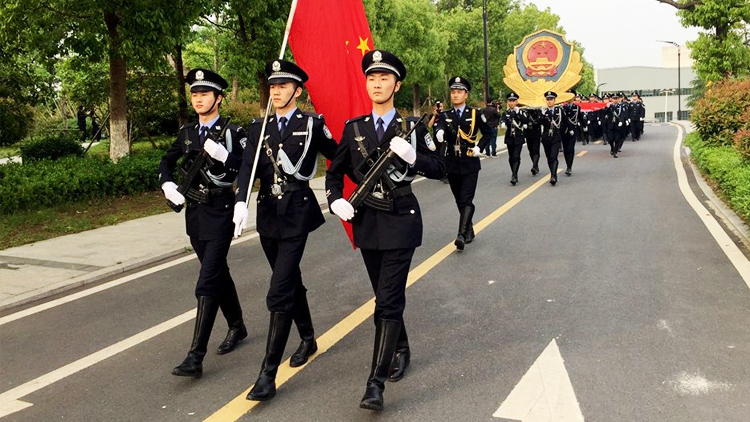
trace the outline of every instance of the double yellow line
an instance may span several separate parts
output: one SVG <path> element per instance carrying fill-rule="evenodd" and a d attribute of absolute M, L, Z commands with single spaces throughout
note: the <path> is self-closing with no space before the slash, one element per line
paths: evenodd
<path fill-rule="evenodd" d="M 280 365 L 276 378 L 277 388 L 285 383 L 311 362 L 324 353 L 358 326 L 373 315 L 375 299 L 372 298 L 326 332 L 317 339 L 318 351 L 308 359 L 308 363 L 300 367 L 295 368 L 289 367 L 289 359 Z M 247 400 L 246 397 L 252 387 L 251 386 L 205 420 L 207 422 L 234 422 L 257 406 L 260 402 Z M 479 233 L 542 186 L 549 182 L 546 176 L 542 178 L 474 225 L 475 232 Z M 414 284 L 456 250 L 452 242 L 443 247 L 415 268 L 410 271 L 407 282 L 407 288 Z M 583 156 L 584 151 L 578 155 Z"/>

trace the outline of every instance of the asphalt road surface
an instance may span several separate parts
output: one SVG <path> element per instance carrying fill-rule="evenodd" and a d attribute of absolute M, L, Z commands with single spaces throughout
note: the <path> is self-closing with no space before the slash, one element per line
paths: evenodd
<path fill-rule="evenodd" d="M 681 191 L 673 155 L 678 128 L 670 125 L 649 125 L 641 142 L 626 142 L 618 160 L 611 157 L 607 145 L 579 146 L 572 178 L 562 174 L 556 188 L 545 182 L 548 172 L 531 177 L 527 151 L 523 153 L 519 185 L 511 187 L 507 154 L 483 161 L 476 200 L 475 224 L 481 229 L 476 240 L 460 253 L 451 247 L 459 218 L 448 186 L 428 179 L 414 185 L 424 215 L 425 237 L 415 255 L 405 314 L 413 357 L 405 379 L 386 385 L 384 412 L 375 413 L 357 408 L 369 373 L 374 332 L 369 302 L 372 294 L 361 257 L 350 246 L 336 217 L 328 215 L 326 224 L 310 235 L 302 269 L 321 350 L 306 366 L 293 370 L 284 364 L 279 373 L 279 392 L 272 401 L 256 405 L 243 399 L 261 368 L 268 322 L 265 298 L 270 272 L 256 237 L 233 245 L 229 264 L 239 291 L 250 336 L 236 351 L 222 357 L 212 353 L 225 334 L 226 322 L 218 316 L 201 380 L 173 377 L 169 371 L 182 361 L 191 341 L 195 302 L 193 287 L 198 268 L 197 260 L 188 258 L 143 273 L 122 284 L 0 325 L 0 412 L 2 421 L 226 421 L 509 421 L 750 421 L 750 288 Z M 299 339 L 293 329 L 285 357 L 294 351 Z"/>

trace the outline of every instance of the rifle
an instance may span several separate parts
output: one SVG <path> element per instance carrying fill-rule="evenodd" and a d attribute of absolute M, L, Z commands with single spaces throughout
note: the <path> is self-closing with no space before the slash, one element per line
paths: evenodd
<path fill-rule="evenodd" d="M 377 182 L 382 178 L 397 156 L 390 148 L 381 155 L 368 171 L 362 181 L 356 188 L 348 200 L 355 210 L 361 205 L 372 190 Z M 423 122 L 426 118 L 427 114 L 425 112 L 409 131 L 405 134 L 400 135 L 403 139 L 408 139 L 412 134 L 419 124 Z"/>
<path fill-rule="evenodd" d="M 214 163 L 209 154 L 203 148 L 197 155 L 190 165 L 186 172 L 181 170 L 181 181 L 176 190 L 185 197 L 197 175 L 200 174 L 206 183 L 210 182 L 210 179 L 206 173 L 206 169 L 210 168 Z M 228 117 L 224 123 L 224 127 L 216 138 L 218 142 L 223 139 L 231 121 L 231 117 Z M 184 204 L 177 205 L 168 200 L 167 203 L 177 214 L 183 209 Z M 214 137 L 207 137 L 206 140 L 211 139 Z"/>

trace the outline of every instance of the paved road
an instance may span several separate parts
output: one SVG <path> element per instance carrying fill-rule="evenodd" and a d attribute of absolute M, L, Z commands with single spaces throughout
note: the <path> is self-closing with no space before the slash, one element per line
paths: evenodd
<path fill-rule="evenodd" d="M 519 185 L 510 187 L 507 155 L 484 161 L 480 179 L 476 218 L 489 223 L 463 253 L 444 253 L 455 234 L 458 217 L 447 186 L 432 180 L 415 184 L 426 224 L 424 245 L 415 253 L 413 274 L 429 270 L 408 289 L 407 319 L 413 355 L 411 368 L 402 382 L 386 385 L 386 410 L 378 415 L 357 408 L 369 370 L 374 329 L 367 313 L 352 314 L 372 297 L 359 253 L 353 252 L 334 217 L 310 237 L 302 267 L 318 335 L 324 335 L 331 347 L 298 372 L 281 369 L 289 377 L 273 401 L 239 411 L 240 420 L 285 421 L 486 421 L 513 420 L 492 417 L 503 402 L 510 407 L 520 398 L 530 400 L 517 384 L 523 379 L 559 377 L 559 393 L 547 391 L 528 407 L 556 416 L 534 419 L 532 415 L 516 420 L 575 420 L 577 410 L 589 421 L 748 421 L 750 403 L 750 289 L 680 191 L 672 156 L 678 129 L 665 125 L 649 125 L 642 143 L 627 142 L 619 159 L 613 159 L 604 145 L 578 147 L 586 154 L 576 159 L 573 176 L 552 187 L 529 174 L 526 151 Z M 190 341 L 193 281 L 198 267 L 195 259 L 0 326 L 0 410 L 9 413 L 1 422 L 62 420 L 85 421 L 178 421 L 207 419 L 254 383 L 261 362 L 268 320 L 264 299 L 270 273 L 256 238 L 233 246 L 229 259 L 252 335 L 235 352 L 224 356 L 208 355 L 200 381 L 171 377 L 168 372 L 182 360 Z M 97 363 L 81 360 L 82 371 L 66 365 L 93 354 L 180 315 L 174 327 Z M 219 344 L 227 324 L 219 317 L 210 348 Z M 214 420 L 228 420 L 229 409 L 221 411 Z M 294 331 L 286 355 L 292 352 L 297 342 Z M 28 383 L 38 377 L 41 386 Z M 558 356 L 548 361 L 539 356 Z"/>

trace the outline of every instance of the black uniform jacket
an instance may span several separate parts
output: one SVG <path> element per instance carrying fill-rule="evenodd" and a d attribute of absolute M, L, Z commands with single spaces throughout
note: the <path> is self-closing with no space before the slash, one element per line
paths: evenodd
<path fill-rule="evenodd" d="M 550 108 L 546 108 L 542 110 L 541 126 L 542 138 L 542 142 L 549 144 L 562 141 L 562 134 L 567 128 L 567 121 L 562 106 L 558 105 Z"/>
<path fill-rule="evenodd" d="M 505 110 L 502 115 L 501 119 L 506 127 L 506 132 L 504 136 L 504 143 L 509 146 L 522 145 L 525 141 L 526 131 L 528 130 L 529 118 L 523 110 L 517 108 L 512 110 Z"/>
<path fill-rule="evenodd" d="M 582 129 L 583 121 L 584 117 L 583 117 L 581 109 L 579 105 L 572 103 L 567 103 L 562 106 L 566 116 L 566 126 L 565 137 L 570 138 L 579 135 Z"/>
<path fill-rule="evenodd" d="M 231 190 L 231 185 L 235 180 L 241 164 L 243 151 L 246 141 L 246 136 L 243 128 L 234 124 L 230 124 L 224 139 L 219 142 L 230 152 L 225 163 L 215 162 L 208 172 L 214 181 L 207 186 L 199 175 L 190 187 L 199 190 L 203 188 L 212 189 L 224 188 L 227 193 L 211 196 L 208 203 L 199 203 L 186 198 L 185 214 L 186 218 L 186 231 L 189 236 L 201 240 L 213 240 L 232 236 L 234 225 L 232 221 L 234 200 Z M 184 156 L 199 154 L 203 149 L 199 136 L 199 122 L 191 122 L 180 128 L 180 133 L 161 161 L 159 168 L 159 185 L 169 181 L 175 182 L 174 172 L 179 159 Z M 224 127 L 226 119 L 220 118 L 211 129 L 210 133 L 217 135 Z"/>
<path fill-rule="evenodd" d="M 315 195 L 310 187 L 285 192 L 281 199 L 270 194 L 270 188 L 274 181 L 274 169 L 264 144 L 261 151 L 255 179 L 260 179 L 260 189 L 257 202 L 257 231 L 262 236 L 277 239 L 291 238 L 309 233 L 321 226 L 325 221 Z M 329 159 L 333 159 L 337 146 L 321 115 L 303 112 L 296 110 L 288 123 L 283 135 L 280 135 L 275 113 L 269 116 L 265 134 L 273 156 L 287 181 L 300 182 L 299 178 L 285 172 L 279 160 L 279 151 L 281 148 L 295 166 L 305 154 L 297 174 L 308 176 L 314 172 L 319 152 Z M 235 202 L 246 201 L 249 182 L 262 127 L 262 118 L 251 121 L 248 130 L 248 146 L 245 152 L 238 178 L 238 189 Z M 310 140 L 306 153 L 304 149 L 308 136 Z"/>
<path fill-rule="evenodd" d="M 538 142 L 541 138 L 541 126 L 543 118 L 542 117 L 542 109 L 528 109 L 526 112 L 526 116 L 528 117 L 528 121 L 527 128 L 525 134 L 526 139 L 530 141 L 533 140 Z"/>
<path fill-rule="evenodd" d="M 466 151 L 477 145 L 482 151 L 489 144 L 492 130 L 486 121 L 481 109 L 466 106 L 461 116 L 458 116 L 454 108 L 441 113 L 441 120 L 435 131 L 444 130 L 444 141 L 447 145 L 445 160 L 445 169 L 447 173 L 456 174 L 466 174 L 475 173 L 481 170 L 480 157 L 467 157 Z M 470 142 L 459 136 L 458 132 L 459 128 L 475 142 Z M 460 148 L 460 156 L 456 155 L 455 147 L 458 141 Z M 480 131 L 483 136 L 479 142 L 475 143 Z"/>
<path fill-rule="evenodd" d="M 421 212 L 416 196 L 412 193 L 393 199 L 393 210 L 389 212 L 376 210 L 365 205 L 359 206 L 352 221 L 354 242 L 357 247 L 364 249 L 384 250 L 414 248 L 421 246 L 423 232 Z M 344 175 L 348 176 L 356 183 L 360 182 L 354 171 L 364 159 L 355 137 L 355 125 L 357 125 L 364 145 L 370 154 L 388 150 L 391 139 L 402 131 L 402 118 L 397 112 L 386 130 L 380 143 L 378 142 L 372 115 L 364 115 L 350 120 L 346 123 L 336 155 L 328 170 L 326 178 L 326 187 L 329 205 L 339 198 L 343 198 Z M 399 166 L 407 171 L 407 176 L 421 175 L 433 179 L 441 179 L 444 175 L 444 166 L 438 154 L 428 149 L 427 141 L 432 141 L 425 124 L 420 124 L 415 131 L 417 144 L 417 157 L 413 166 L 409 166 L 398 157 Z M 410 179 L 394 183 L 397 189 L 412 184 Z M 416 119 L 409 118 L 407 129 L 411 127 Z"/>

